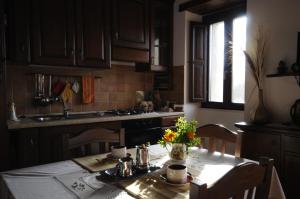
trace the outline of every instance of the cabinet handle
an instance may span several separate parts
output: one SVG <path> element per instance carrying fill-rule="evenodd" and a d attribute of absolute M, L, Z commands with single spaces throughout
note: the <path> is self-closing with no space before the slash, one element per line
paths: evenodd
<path fill-rule="evenodd" d="M 118 40 L 119 38 L 119 33 L 117 31 L 115 34 L 115 39 Z"/>
<path fill-rule="evenodd" d="M 72 48 L 70 52 L 72 56 L 73 54 L 74 56 L 74 50 Z"/>
<path fill-rule="evenodd" d="M 33 145 L 34 145 L 34 142 L 32 138 L 30 140 L 30 144 Z"/>

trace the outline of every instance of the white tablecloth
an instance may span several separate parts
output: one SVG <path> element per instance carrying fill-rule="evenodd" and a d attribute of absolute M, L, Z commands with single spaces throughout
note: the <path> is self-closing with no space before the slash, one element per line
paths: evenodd
<path fill-rule="evenodd" d="M 94 182 L 88 183 L 89 179 L 93 180 L 97 174 L 91 174 L 72 161 L 65 161 L 16 170 L 3 172 L 0 179 L 0 195 L 1 199 L 60 199 L 87 198 L 133 198 L 118 188 L 111 185 L 107 185 L 101 182 Z M 229 155 L 222 155 L 219 153 L 208 153 L 207 150 L 201 149 L 197 149 L 191 151 L 185 164 L 187 165 L 189 172 L 191 172 L 195 181 L 201 181 L 209 184 L 214 182 L 236 165 L 249 160 L 239 158 Z M 172 163 L 167 156 L 167 151 L 158 145 L 150 146 L 151 164 L 165 166 Z M 275 167 L 273 170 L 272 180 L 269 199 L 284 199 L 285 198 Z M 91 183 L 97 184 L 94 187 Z"/>

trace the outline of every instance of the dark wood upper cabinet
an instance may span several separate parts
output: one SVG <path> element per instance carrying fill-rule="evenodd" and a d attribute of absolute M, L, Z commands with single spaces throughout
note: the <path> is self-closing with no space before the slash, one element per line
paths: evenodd
<path fill-rule="evenodd" d="M 106 0 L 78 0 L 76 5 L 77 27 L 77 65 L 82 66 L 90 66 L 95 67 L 110 68 L 110 45 L 110 15 L 108 1 Z"/>
<path fill-rule="evenodd" d="M 43 64 L 47 65 L 51 64 L 56 65 L 75 65 L 75 44 L 74 40 L 75 36 L 74 25 L 74 1 L 70 0 L 32 0 L 32 63 L 35 64 Z"/>
<path fill-rule="evenodd" d="M 149 50 L 149 11 L 148 0 L 113 0 L 113 26 L 112 37 L 113 45 L 115 46 L 131 48 Z"/>
<path fill-rule="evenodd" d="M 30 0 L 8 0 L 7 3 L 7 19 L 8 23 L 6 41 L 7 39 L 7 57 L 9 62 L 14 62 L 28 64 L 26 63 L 30 63 L 30 22 L 29 24 L 30 18 L 30 4 L 31 6 Z"/>
<path fill-rule="evenodd" d="M 151 16 L 150 27 L 151 31 L 150 42 L 151 54 L 150 52 L 151 58 L 150 56 L 151 70 L 154 71 L 166 71 L 172 66 L 172 62 L 173 56 L 172 58 L 173 27 L 173 3 L 165 1 L 153 0 L 150 4 L 151 12 Z"/>

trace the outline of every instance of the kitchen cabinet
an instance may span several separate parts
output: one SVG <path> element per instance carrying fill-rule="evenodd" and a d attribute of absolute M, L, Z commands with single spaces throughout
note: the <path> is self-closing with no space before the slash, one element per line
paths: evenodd
<path fill-rule="evenodd" d="M 8 33 L 6 38 L 8 42 L 7 49 L 7 53 L 8 61 L 17 63 L 26 64 L 30 63 L 31 60 L 30 55 L 30 22 L 29 24 L 30 18 L 30 4 L 31 6 L 30 0 L 11 0 L 7 1 L 8 6 L 7 13 L 8 26 L 7 31 Z"/>
<path fill-rule="evenodd" d="M 173 4 L 167 1 L 153 0 L 150 5 L 151 9 L 151 38 L 150 42 L 151 46 L 151 71 L 168 71 L 172 66 L 172 59 L 173 59 L 172 55 L 173 29 Z"/>
<path fill-rule="evenodd" d="M 32 166 L 40 164 L 39 163 L 39 134 L 38 129 L 24 129 L 22 130 L 17 131 L 13 132 L 9 132 L 11 133 L 11 141 L 12 153 L 11 153 L 13 157 L 12 162 L 13 168 L 19 168 Z"/>
<path fill-rule="evenodd" d="M 9 32 L 10 38 L 8 38 L 10 59 L 13 62 L 40 65 L 75 66 L 105 68 L 110 68 L 111 53 L 110 30 L 110 0 L 88 0 L 90 1 L 78 0 L 14 0 L 9 2 L 9 21 L 10 25 Z"/>
<path fill-rule="evenodd" d="M 167 90 L 172 88 L 173 72 L 173 10 L 173 1 L 169 1 L 153 0 L 150 5 L 151 16 L 150 25 L 150 50 L 151 48 L 150 57 L 150 70 L 154 72 L 154 89 L 163 90 Z"/>
<path fill-rule="evenodd" d="M 31 39 L 32 43 L 32 64 L 53 65 L 75 65 L 75 45 L 74 41 L 75 37 L 74 10 L 74 1 L 70 0 L 32 0 L 32 35 Z"/>
<path fill-rule="evenodd" d="M 77 53 L 77 65 L 82 66 L 92 66 L 97 67 L 110 68 L 110 18 L 109 5 L 109 1 L 105 0 L 78 0 L 76 6 L 77 28 Z"/>
<path fill-rule="evenodd" d="M 114 46 L 117 46 L 138 49 L 142 49 L 149 50 L 149 29 L 148 0 L 113 0 L 113 37 L 112 41 Z"/>
<path fill-rule="evenodd" d="M 274 158 L 275 167 L 279 175 L 285 193 L 288 198 L 297 198 L 298 194 L 298 188 L 297 183 L 300 177 L 299 166 L 300 168 L 300 127 L 293 125 L 272 124 L 266 125 L 258 125 L 243 123 L 238 123 L 234 125 L 243 130 L 242 138 L 241 157 L 246 158 L 257 160 L 261 156 L 266 156 Z"/>
<path fill-rule="evenodd" d="M 112 8 L 113 12 L 112 30 L 112 57 L 114 60 L 127 61 L 131 61 L 145 63 L 149 63 L 149 0 L 113 0 Z"/>

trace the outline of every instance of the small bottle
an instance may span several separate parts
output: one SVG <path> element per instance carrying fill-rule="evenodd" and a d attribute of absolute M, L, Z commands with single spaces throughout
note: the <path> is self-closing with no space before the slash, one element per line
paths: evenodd
<path fill-rule="evenodd" d="M 9 119 L 13 121 L 19 121 L 19 120 L 16 115 L 16 111 L 15 104 L 14 102 L 10 102 L 9 105 Z"/>

